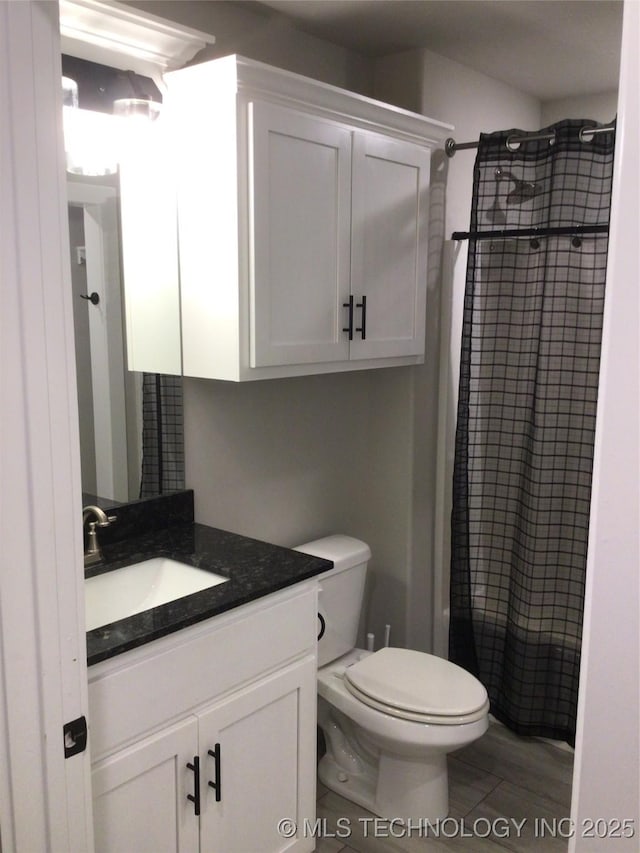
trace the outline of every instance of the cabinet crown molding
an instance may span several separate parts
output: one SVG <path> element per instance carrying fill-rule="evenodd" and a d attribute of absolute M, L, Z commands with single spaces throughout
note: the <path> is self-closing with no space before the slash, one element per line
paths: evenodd
<path fill-rule="evenodd" d="M 233 54 L 181 70 L 181 74 L 192 73 L 194 80 L 206 78 L 208 65 L 216 64 L 218 68 L 227 67 L 227 75 L 234 75 L 238 93 L 253 96 L 265 96 L 284 105 L 305 109 L 311 104 L 316 115 L 324 112 L 333 119 L 343 119 L 350 125 L 399 135 L 432 148 L 443 142 L 453 131 L 453 126 L 375 99 L 237 54 Z"/>
<path fill-rule="evenodd" d="M 101 0 L 59 0 L 61 45 L 63 53 L 126 70 L 130 69 L 142 74 L 153 77 L 165 71 L 181 67 L 207 45 L 215 43 L 215 37 L 211 34 L 170 22 L 159 17 L 126 6 L 120 3 Z"/>

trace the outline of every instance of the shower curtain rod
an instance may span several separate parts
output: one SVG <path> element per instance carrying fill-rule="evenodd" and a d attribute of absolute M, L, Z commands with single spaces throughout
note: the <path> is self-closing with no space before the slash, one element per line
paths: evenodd
<path fill-rule="evenodd" d="M 505 141 L 505 147 L 511 151 L 515 151 L 520 144 L 528 141 L 547 140 L 551 140 L 555 139 L 555 132 L 548 133 L 535 133 L 519 135 L 509 135 Z M 592 136 L 597 134 L 613 132 L 616 128 L 612 125 L 607 126 L 583 126 L 580 130 L 578 135 L 581 142 L 589 141 Z M 458 150 L 478 148 L 479 141 L 461 143 L 457 143 L 452 137 L 445 140 L 444 149 L 448 157 L 453 157 Z"/>
<path fill-rule="evenodd" d="M 512 238 L 533 238 L 549 236 L 561 236 L 565 235 L 577 237 L 584 235 L 609 232 L 609 224 L 596 224 L 594 225 L 550 227 L 544 228 L 530 228 L 474 231 L 475 232 L 453 232 L 451 237 L 452 241 L 497 239 Z"/>

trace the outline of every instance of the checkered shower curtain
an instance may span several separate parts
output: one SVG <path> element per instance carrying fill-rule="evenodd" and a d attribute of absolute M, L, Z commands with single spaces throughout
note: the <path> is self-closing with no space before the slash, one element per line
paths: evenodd
<path fill-rule="evenodd" d="M 476 675 L 488 690 L 493 714 L 518 733 L 574 741 L 575 733 L 590 497 L 608 237 L 604 234 L 470 241 L 465 297 L 453 491 L 451 588 L 450 658 Z M 544 130 L 555 133 L 553 143 L 542 140 L 524 143 L 514 152 L 504 144 L 513 130 L 481 136 L 475 167 L 470 231 L 608 224 L 615 134 L 596 135 L 588 142 L 579 141 L 579 129 L 594 122 L 566 120 Z"/>
<path fill-rule="evenodd" d="M 140 498 L 152 497 L 183 489 L 185 484 L 182 377 L 144 373 L 143 378 L 143 430 L 142 445 L 143 451 Z"/>

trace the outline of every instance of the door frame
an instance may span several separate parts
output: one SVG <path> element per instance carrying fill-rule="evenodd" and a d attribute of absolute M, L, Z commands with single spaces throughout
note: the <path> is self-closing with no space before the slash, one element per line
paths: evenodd
<path fill-rule="evenodd" d="M 88 714 L 83 588 L 80 464 L 65 183 L 58 4 L 44 0 L 0 2 L 0 123 L 2 167 L 0 171 L 1 262 L 0 363 L 0 404 L 2 411 L 0 454 L 0 812 L 3 853 L 21 850 L 93 851 L 89 750 L 64 759 L 63 723 Z"/>

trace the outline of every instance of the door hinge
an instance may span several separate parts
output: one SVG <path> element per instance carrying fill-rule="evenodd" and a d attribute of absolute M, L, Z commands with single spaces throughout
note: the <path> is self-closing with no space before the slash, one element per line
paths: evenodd
<path fill-rule="evenodd" d="M 82 716 L 63 725 L 64 753 L 65 759 L 82 752 L 85 751 L 87 743 L 87 725 L 85 716 Z"/>

